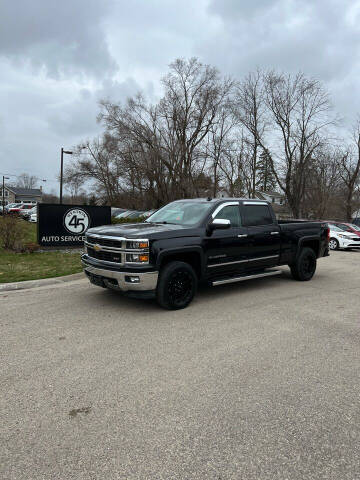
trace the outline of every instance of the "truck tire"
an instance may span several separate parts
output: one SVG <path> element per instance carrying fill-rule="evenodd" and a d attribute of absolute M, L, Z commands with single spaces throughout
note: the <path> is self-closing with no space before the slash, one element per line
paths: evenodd
<path fill-rule="evenodd" d="M 293 278 L 300 281 L 306 281 L 310 280 L 313 276 L 316 270 L 317 259 L 314 251 L 312 248 L 304 247 L 301 251 L 296 260 L 294 264 L 290 265 L 291 273 Z"/>
<path fill-rule="evenodd" d="M 157 301 L 164 309 L 175 310 L 185 308 L 192 300 L 197 290 L 198 279 L 194 269 L 187 263 L 179 261 L 172 261 L 164 266 L 160 271 L 160 272 L 156 295 Z"/>

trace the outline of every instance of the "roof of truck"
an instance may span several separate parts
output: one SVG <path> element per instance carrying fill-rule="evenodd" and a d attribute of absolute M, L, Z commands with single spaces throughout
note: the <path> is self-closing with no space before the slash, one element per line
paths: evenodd
<path fill-rule="evenodd" d="M 217 198 L 213 198 L 207 197 L 209 198 L 195 198 L 179 199 L 175 201 L 187 201 L 192 202 L 196 201 L 203 202 L 210 202 L 215 204 L 218 203 L 228 202 L 235 201 L 244 201 L 248 202 L 261 203 L 261 204 L 266 203 L 268 204 L 269 202 L 265 200 L 254 199 L 244 198 L 231 197 Z"/>

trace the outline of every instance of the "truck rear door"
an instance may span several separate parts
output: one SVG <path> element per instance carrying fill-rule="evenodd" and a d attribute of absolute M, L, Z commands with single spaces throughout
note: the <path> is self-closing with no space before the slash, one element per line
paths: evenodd
<path fill-rule="evenodd" d="M 241 206 L 241 212 L 244 224 L 248 231 L 248 260 L 247 269 L 252 270 L 275 266 L 279 263 L 280 253 L 280 246 L 281 240 L 280 229 L 269 205 L 265 202 L 248 202 L 244 201 Z"/>

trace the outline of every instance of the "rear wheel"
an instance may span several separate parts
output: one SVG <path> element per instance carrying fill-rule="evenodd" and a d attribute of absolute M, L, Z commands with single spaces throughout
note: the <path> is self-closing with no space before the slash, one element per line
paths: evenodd
<path fill-rule="evenodd" d="M 338 250 L 339 248 L 339 244 L 338 240 L 334 238 L 330 238 L 329 243 L 329 249 L 332 250 Z"/>
<path fill-rule="evenodd" d="M 157 302 L 164 308 L 171 310 L 181 309 L 186 307 L 192 300 L 197 290 L 197 286 L 198 280 L 193 268 L 187 263 L 178 261 L 174 261 L 169 263 L 161 270 L 157 290 Z"/>
<path fill-rule="evenodd" d="M 310 280 L 313 276 L 316 270 L 317 261 L 315 252 L 312 248 L 304 247 L 301 251 L 294 264 L 290 265 L 291 273 L 294 279 L 301 281 L 306 281 Z"/>

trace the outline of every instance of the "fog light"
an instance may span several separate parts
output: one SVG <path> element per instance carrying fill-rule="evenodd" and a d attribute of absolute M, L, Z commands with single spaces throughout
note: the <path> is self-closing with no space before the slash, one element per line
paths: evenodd
<path fill-rule="evenodd" d="M 138 283 L 140 282 L 140 278 L 137 276 L 125 276 L 125 281 L 129 283 Z"/>

